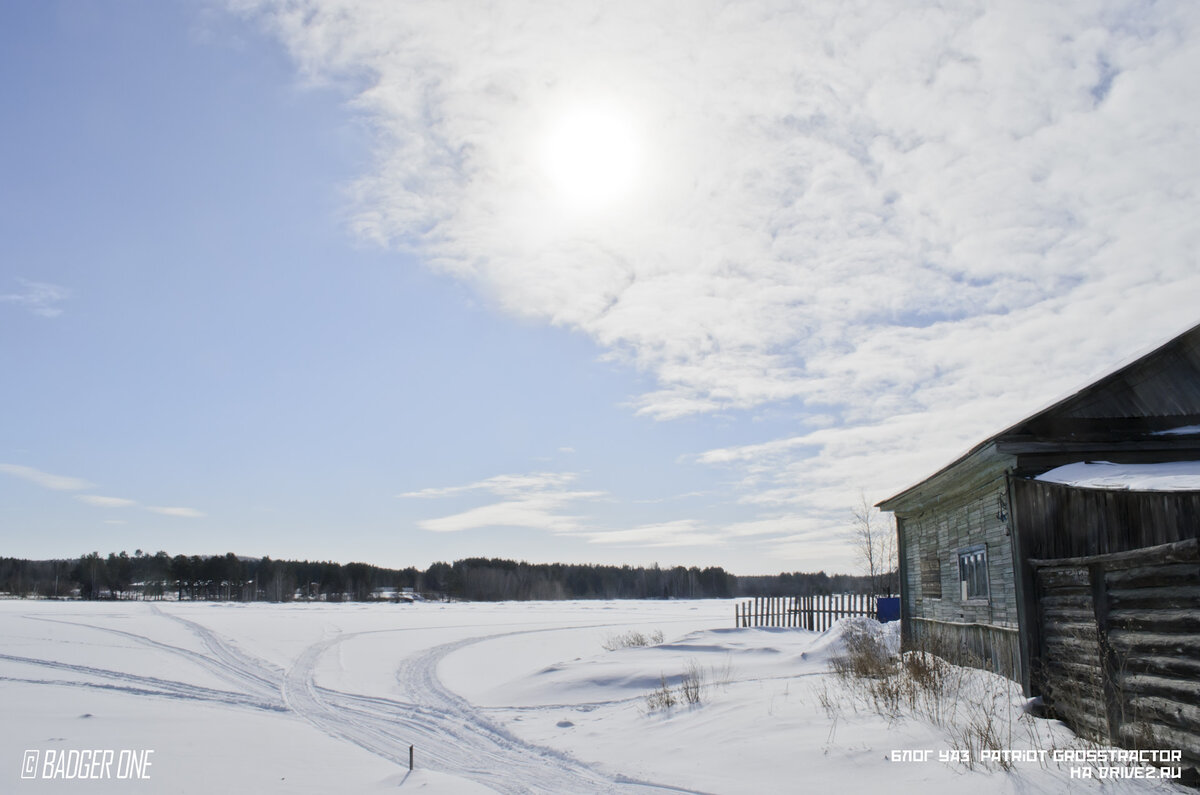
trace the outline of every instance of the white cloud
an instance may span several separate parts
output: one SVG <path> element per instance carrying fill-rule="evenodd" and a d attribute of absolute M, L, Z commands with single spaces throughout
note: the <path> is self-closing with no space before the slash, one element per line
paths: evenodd
<path fill-rule="evenodd" d="M 10 464 L 0 464 L 0 471 L 28 481 L 47 489 L 67 491 L 82 490 L 92 488 L 94 484 L 79 478 L 51 474 L 26 466 Z"/>
<path fill-rule="evenodd" d="M 94 488 L 95 484 L 80 478 L 50 474 L 27 466 L 11 464 L 0 464 L 0 471 L 36 484 L 44 488 L 61 491 L 80 491 Z M 76 494 L 73 498 L 92 506 L 102 508 L 119 508 L 138 506 L 138 502 L 131 499 L 91 494 Z M 193 508 L 172 506 L 145 506 L 145 510 L 162 515 L 184 518 L 204 518 L 206 514 Z M 106 523 L 116 523 L 120 520 L 106 520 Z"/>
<path fill-rule="evenodd" d="M 0 294 L 0 303 L 9 303 L 25 307 L 30 312 L 41 317 L 50 318 L 56 317 L 62 314 L 62 309 L 57 305 L 71 296 L 70 292 L 64 288 L 50 283 L 32 281 L 18 278 L 23 290 L 17 293 Z"/>
<path fill-rule="evenodd" d="M 196 509 L 185 507 L 159 506 L 146 506 L 146 510 L 157 514 L 182 518 L 204 518 L 206 514 Z"/>
<path fill-rule="evenodd" d="M 723 534 L 705 527 L 694 518 L 644 525 L 626 529 L 597 531 L 580 534 L 592 543 L 654 548 L 675 547 L 713 546 L 723 544 L 726 540 Z"/>
<path fill-rule="evenodd" d="M 580 528 L 581 518 L 564 512 L 574 503 L 591 501 L 605 496 L 604 492 L 575 490 L 568 487 L 579 477 L 574 473 L 539 472 L 519 475 L 500 475 L 462 486 L 423 489 L 398 495 L 407 498 L 443 498 L 482 493 L 502 497 L 500 501 L 476 507 L 439 518 L 422 520 L 417 524 L 423 529 L 433 532 L 452 532 L 489 527 L 524 527 L 559 533 L 575 531 Z"/>
<path fill-rule="evenodd" d="M 452 532 L 489 527 L 518 527 L 544 530 L 554 532 L 567 532 L 578 529 L 579 517 L 562 514 L 561 509 L 573 498 L 568 495 L 542 495 L 520 500 L 514 500 L 486 505 L 444 517 L 425 520 L 418 523 L 421 528 L 433 532 Z"/>
<path fill-rule="evenodd" d="M 574 481 L 578 476 L 574 473 L 539 472 L 520 475 L 499 475 L 469 484 L 460 486 L 430 488 L 396 495 L 402 498 L 438 498 L 482 491 L 507 496 L 523 495 L 532 492 L 544 492 L 561 488 Z"/>
<path fill-rule="evenodd" d="M 1194 324 L 1200 285 L 1200 160 L 1193 155 L 1200 113 L 1200 6 L 1185 4 L 1015 2 L 976 4 L 862 2 L 623 4 L 509 2 L 488 9 L 442 0 L 397 3 L 235 2 L 261 12 L 311 80 L 345 80 L 355 109 L 379 131 L 379 161 L 355 186 L 355 231 L 382 243 L 417 250 L 432 267 L 463 280 L 513 314 L 579 330 L 658 381 L 635 410 L 659 419 L 784 404 L 822 415 L 825 427 L 757 445 L 712 450 L 699 460 L 737 472 L 750 523 L 788 514 L 831 528 L 844 521 L 861 488 L 872 500 L 913 482 L 975 442 L 1105 370 L 1116 360 Z M 560 120 L 580 106 L 615 107 L 630 120 L 644 169 L 637 187 L 619 203 L 584 214 L 563 211 L 540 169 L 542 140 Z M 496 512 L 520 512 L 520 500 L 503 500 Z"/>
<path fill-rule="evenodd" d="M 504 499 L 435 518 L 420 520 L 417 525 L 426 531 L 444 533 L 486 528 L 526 528 L 583 538 L 592 543 L 646 548 L 692 546 L 709 546 L 724 543 L 723 533 L 692 518 L 628 527 L 605 528 L 583 512 L 589 504 L 609 496 L 607 492 L 574 488 L 577 473 L 540 472 L 520 475 L 500 475 L 462 486 L 423 489 L 398 496 L 416 498 L 452 498 L 458 500 L 470 494 L 494 495 Z"/>
<path fill-rule="evenodd" d="M 94 495 L 76 495 L 76 499 L 96 507 L 113 508 L 127 507 L 137 505 L 136 501 L 128 499 L 113 497 Z"/>

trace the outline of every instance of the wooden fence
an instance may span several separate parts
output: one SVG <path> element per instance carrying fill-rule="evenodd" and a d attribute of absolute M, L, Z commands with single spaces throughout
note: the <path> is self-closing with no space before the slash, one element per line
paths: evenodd
<path fill-rule="evenodd" d="M 853 616 L 876 617 L 876 596 L 860 594 L 840 594 L 784 597 L 755 597 L 735 605 L 735 627 L 792 627 L 818 631 L 826 630 L 838 619 Z"/>

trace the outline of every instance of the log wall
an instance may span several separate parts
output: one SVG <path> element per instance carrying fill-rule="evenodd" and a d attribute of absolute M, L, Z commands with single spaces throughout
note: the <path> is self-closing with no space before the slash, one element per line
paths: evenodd
<path fill-rule="evenodd" d="M 1200 770 L 1200 554 L 1196 538 L 1125 552 L 1047 560 L 1031 560 L 1037 584 L 1041 644 L 1034 673 L 1051 708 L 1079 732 L 1097 740 L 1138 748 L 1169 748 L 1183 751 L 1185 765 Z"/>

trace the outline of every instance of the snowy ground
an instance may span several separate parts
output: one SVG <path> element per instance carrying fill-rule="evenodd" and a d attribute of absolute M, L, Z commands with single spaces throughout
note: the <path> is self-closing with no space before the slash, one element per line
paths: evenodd
<path fill-rule="evenodd" d="M 1008 771 L 936 760 L 958 744 L 952 731 L 911 716 L 885 718 L 848 693 L 828 673 L 828 656 L 840 648 L 841 625 L 824 634 L 782 629 L 732 629 L 732 604 L 720 601 L 323 605 L 50 602 L 4 600 L 0 602 L 0 792 L 291 793 L 303 792 L 556 793 L 625 792 L 765 793 L 831 790 L 868 793 L 976 791 L 1025 793 L 1177 791 L 1164 782 L 1071 780 L 1068 764 L 1019 763 Z M 1068 747 L 1074 739 L 1059 723 L 1018 721 L 1021 694 L 993 677 L 972 677 L 971 703 L 987 703 L 1015 749 Z M 703 674 L 705 685 L 701 704 L 651 711 L 644 698 L 666 678 L 673 681 L 689 666 Z M 93 749 L 95 780 L 62 780 L 72 769 L 46 762 Z M 612 637 L 630 631 L 664 633 L 658 646 L 605 649 Z M 129 759 L 150 760 L 145 779 L 117 779 L 123 750 Z M 928 762 L 892 762 L 892 751 L 930 750 Z M 408 772 L 409 745 L 415 746 L 416 770 Z M 106 770 L 103 751 L 114 751 Z"/>

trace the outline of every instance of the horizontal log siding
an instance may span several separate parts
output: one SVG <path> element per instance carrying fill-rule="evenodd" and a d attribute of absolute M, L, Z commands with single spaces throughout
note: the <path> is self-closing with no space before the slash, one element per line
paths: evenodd
<path fill-rule="evenodd" d="M 1080 734 L 1094 741 L 1107 741 L 1109 733 L 1105 695 L 1103 660 L 1089 569 L 1075 560 L 1056 565 L 1043 561 L 1036 566 L 1036 582 L 1042 650 L 1033 668 L 1042 692 L 1057 714 Z"/>
<path fill-rule="evenodd" d="M 1135 738 L 1140 744 L 1181 748 L 1189 765 L 1200 769 L 1200 609 L 1200 559 L 1195 542 L 1160 546 L 1164 563 L 1157 565 L 1136 565 L 1103 572 L 1109 607 L 1107 636 L 1116 658 L 1115 686 L 1120 702 L 1116 723 L 1119 736 Z"/>
<path fill-rule="evenodd" d="M 1034 667 L 1049 704 L 1068 723 L 1094 739 L 1143 748 L 1177 748 L 1184 753 L 1184 767 L 1200 768 L 1200 545 L 1193 539 L 1101 555 L 1030 561 L 1036 572 L 1040 608 L 1041 654 Z"/>

